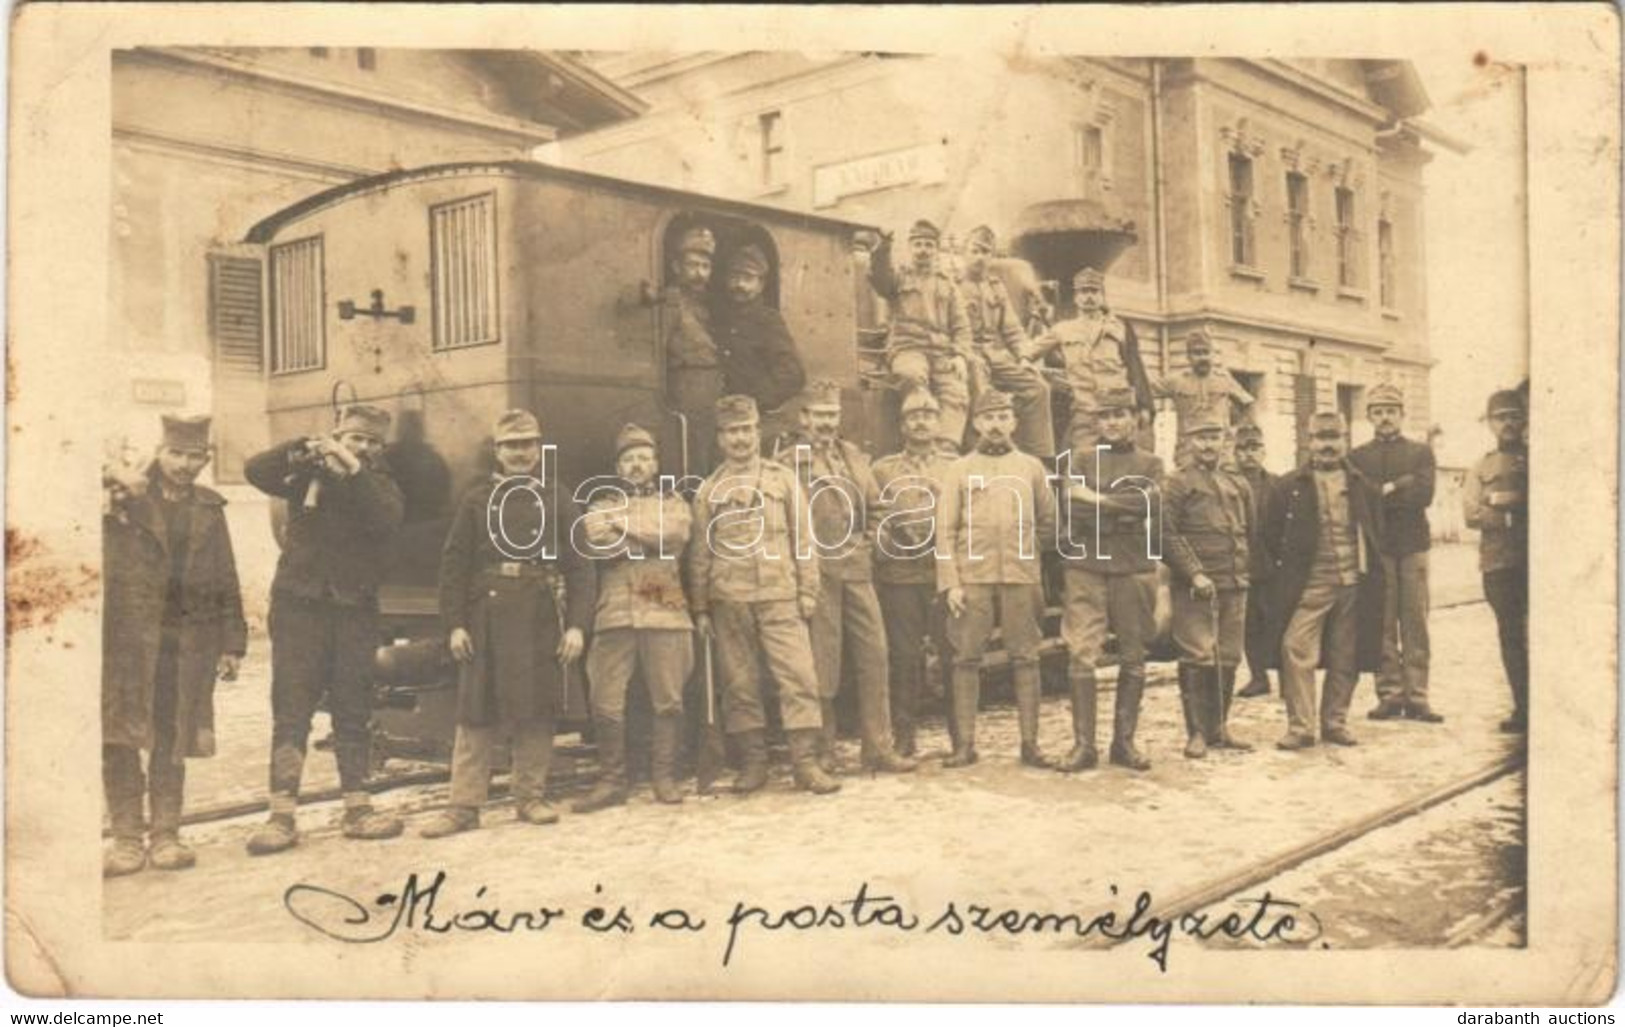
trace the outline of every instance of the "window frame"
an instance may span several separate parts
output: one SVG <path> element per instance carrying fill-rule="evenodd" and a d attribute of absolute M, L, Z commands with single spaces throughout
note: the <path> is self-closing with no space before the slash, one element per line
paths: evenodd
<path fill-rule="evenodd" d="M 1284 176 L 1286 195 L 1286 218 L 1288 230 L 1288 275 L 1291 280 L 1306 283 L 1313 282 L 1313 248 L 1310 233 L 1311 204 L 1310 176 L 1296 169 L 1288 169 Z"/>
<path fill-rule="evenodd" d="M 1397 267 L 1398 257 L 1394 242 L 1394 227 L 1392 219 L 1386 216 L 1379 216 L 1377 224 L 1378 258 L 1378 280 L 1379 304 L 1385 310 L 1392 311 L 1398 309 L 1398 282 Z"/>
<path fill-rule="evenodd" d="M 327 281 L 325 273 L 325 232 L 272 244 L 267 247 L 266 267 L 268 303 L 267 314 L 268 376 L 275 377 L 326 370 L 328 365 L 327 308 Z M 296 246 L 313 244 L 316 257 L 315 278 L 318 286 L 316 299 L 317 363 L 290 369 L 279 366 L 280 345 L 278 336 L 279 316 L 281 309 L 277 280 L 277 254 Z"/>
<path fill-rule="evenodd" d="M 1257 271 L 1258 247 L 1253 213 L 1256 191 L 1256 161 L 1251 155 L 1231 149 L 1227 154 L 1227 196 L 1230 209 L 1229 246 L 1232 268 Z M 1245 168 L 1246 193 L 1238 191 L 1238 168 Z"/>
<path fill-rule="evenodd" d="M 1357 225 L 1357 194 L 1355 189 L 1348 185 L 1338 185 L 1334 193 L 1334 199 L 1338 244 L 1338 287 L 1345 290 L 1358 290 L 1362 289 L 1358 249 L 1359 235 Z"/>
<path fill-rule="evenodd" d="M 494 189 L 433 204 L 428 207 L 428 226 L 430 314 L 430 353 L 447 353 L 500 344 L 503 336 L 501 298 L 500 248 L 497 235 L 498 221 L 498 193 Z M 487 201 L 490 277 L 488 307 L 491 312 L 490 337 L 476 341 L 445 344 L 441 341 L 441 309 L 444 302 L 440 285 L 440 248 L 437 244 L 437 219 L 440 212 L 453 207 L 472 205 L 482 201 Z"/>
<path fill-rule="evenodd" d="M 787 125 L 783 109 L 778 107 L 758 112 L 756 116 L 757 139 L 758 185 L 765 193 L 788 188 L 789 184 L 785 134 Z M 775 178 L 771 172 L 777 167 L 780 177 Z"/>

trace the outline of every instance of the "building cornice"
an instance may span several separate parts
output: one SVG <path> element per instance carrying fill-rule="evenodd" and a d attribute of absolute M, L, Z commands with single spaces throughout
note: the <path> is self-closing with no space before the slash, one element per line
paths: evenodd
<path fill-rule="evenodd" d="M 296 154 L 272 151 L 231 142 L 179 136 L 136 125 L 114 123 L 113 130 L 114 141 L 136 149 L 203 160 L 222 165 L 255 170 L 268 170 L 329 184 L 340 183 L 377 174 L 384 170 L 317 160 Z"/>
<path fill-rule="evenodd" d="M 1304 321 L 1292 321 L 1260 316 L 1255 313 L 1220 305 L 1201 305 L 1181 308 L 1162 314 L 1125 304 L 1113 310 L 1120 315 L 1158 324 L 1170 325 L 1188 321 L 1209 321 L 1233 324 L 1301 339 L 1307 337 L 1319 341 L 1332 342 L 1374 351 L 1384 356 L 1410 363 L 1419 362 L 1417 357 L 1396 349 L 1396 341 L 1383 335 Z"/>
<path fill-rule="evenodd" d="M 337 104 L 397 118 L 452 125 L 465 129 L 476 129 L 508 138 L 518 144 L 531 147 L 557 139 L 556 129 L 543 124 L 500 115 L 443 107 L 385 92 L 264 67 L 236 57 L 177 47 L 143 47 L 115 52 L 115 58 L 124 61 L 142 61 L 179 68 L 186 71 L 242 80 L 288 95 L 317 98 L 328 104 Z"/>
<path fill-rule="evenodd" d="M 1239 59 L 1235 62 L 1252 67 L 1329 101 L 1339 104 L 1354 113 L 1364 116 L 1377 125 L 1385 125 L 1395 120 L 1394 115 L 1387 108 L 1376 102 L 1356 95 L 1310 73 L 1279 59 Z"/>

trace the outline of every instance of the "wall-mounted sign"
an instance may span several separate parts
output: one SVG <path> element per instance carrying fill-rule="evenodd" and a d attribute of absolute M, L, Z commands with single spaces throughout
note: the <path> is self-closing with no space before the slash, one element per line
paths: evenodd
<path fill-rule="evenodd" d="M 184 406 L 186 402 L 186 389 L 183 381 L 170 379 L 136 379 L 131 382 L 134 402 L 145 404 L 171 406 Z"/>
<path fill-rule="evenodd" d="M 833 206 L 848 196 L 901 186 L 934 184 L 946 181 L 948 170 L 947 144 L 944 140 L 815 168 L 813 174 L 813 205 L 818 208 Z"/>

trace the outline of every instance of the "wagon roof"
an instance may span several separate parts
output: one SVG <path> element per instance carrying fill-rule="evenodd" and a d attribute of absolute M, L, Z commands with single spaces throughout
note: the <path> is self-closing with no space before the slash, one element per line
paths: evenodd
<path fill-rule="evenodd" d="M 873 226 L 815 214 L 735 200 L 611 177 L 532 161 L 515 160 L 446 163 L 393 171 L 363 178 L 319 192 L 262 219 L 249 230 L 244 240 L 251 243 L 267 243 L 283 225 L 353 196 L 389 188 L 404 183 L 467 172 L 499 173 L 518 177 L 563 182 L 688 203 L 762 219 L 793 223 L 810 228 L 850 233 L 860 230 L 874 230 Z"/>

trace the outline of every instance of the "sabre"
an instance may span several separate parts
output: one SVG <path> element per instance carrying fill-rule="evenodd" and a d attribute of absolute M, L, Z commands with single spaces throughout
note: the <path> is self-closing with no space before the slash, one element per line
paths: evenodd
<path fill-rule="evenodd" d="M 705 665 L 706 703 L 706 714 L 707 726 L 715 725 L 715 689 L 713 655 L 713 641 L 708 637 L 703 640 Z"/>

